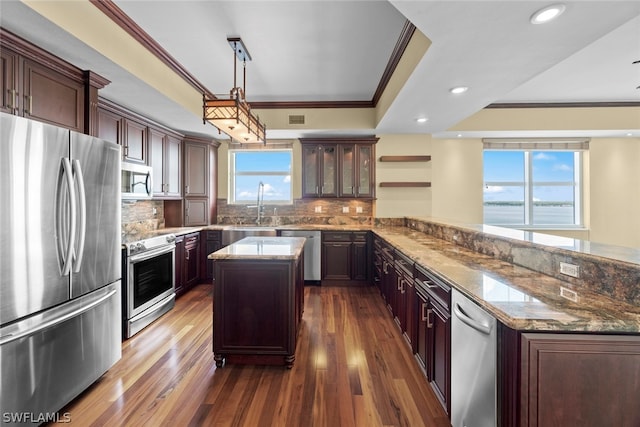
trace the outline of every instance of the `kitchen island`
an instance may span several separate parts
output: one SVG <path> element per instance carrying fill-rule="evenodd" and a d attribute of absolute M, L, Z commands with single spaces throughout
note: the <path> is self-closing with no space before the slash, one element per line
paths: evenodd
<path fill-rule="evenodd" d="M 304 301 L 303 251 L 305 238 L 296 237 L 256 237 L 245 238 L 207 256 L 214 261 L 213 320 L 213 349 L 217 366 L 221 367 L 226 363 L 283 365 L 290 369 L 294 363 L 298 329 L 302 316 Z"/>

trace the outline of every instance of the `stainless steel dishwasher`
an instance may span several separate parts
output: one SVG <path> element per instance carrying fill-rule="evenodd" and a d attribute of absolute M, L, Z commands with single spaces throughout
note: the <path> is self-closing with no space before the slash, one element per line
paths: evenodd
<path fill-rule="evenodd" d="M 453 288 L 452 293 L 452 307 L 453 311 L 451 327 L 451 417 L 452 427 L 495 427 L 497 421 L 496 396 L 497 392 L 496 381 L 497 345 L 496 321 L 493 317 L 468 298 Z"/>
<path fill-rule="evenodd" d="M 304 247 L 304 281 L 312 283 L 319 284 L 321 279 L 321 231 L 299 230 L 283 230 L 280 232 L 282 237 L 305 237 L 306 239 Z"/>

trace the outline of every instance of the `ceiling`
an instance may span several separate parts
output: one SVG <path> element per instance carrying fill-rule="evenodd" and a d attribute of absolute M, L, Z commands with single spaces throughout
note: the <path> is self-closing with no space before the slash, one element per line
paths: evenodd
<path fill-rule="evenodd" d="M 226 94 L 233 85 L 233 52 L 225 38 L 240 35 L 253 59 L 247 65 L 246 93 L 248 102 L 317 102 L 372 101 L 407 19 L 433 42 L 375 129 L 341 129 L 333 133 L 427 133 L 447 137 L 454 125 L 492 103 L 597 103 L 640 102 L 640 64 L 631 64 L 640 58 L 640 1 L 566 1 L 566 10 L 555 22 L 533 26 L 528 19 L 537 10 L 552 2 L 532 1 L 320 1 L 147 1 L 115 0 L 115 4 L 134 21 L 213 94 Z M 0 25 L 83 69 L 91 69 L 113 82 L 100 91 L 102 96 L 183 132 L 218 136 L 214 129 L 156 90 L 20 2 L 3 0 L 0 4 Z M 301 136 L 301 132 L 271 128 L 267 122 L 267 138 L 288 138 Z M 463 95 L 452 95 L 448 89 L 459 84 L 470 88 Z M 426 124 L 415 123 L 417 117 L 428 117 Z M 239 86 L 243 75 L 238 71 Z M 640 121 L 633 131 L 640 131 Z"/>

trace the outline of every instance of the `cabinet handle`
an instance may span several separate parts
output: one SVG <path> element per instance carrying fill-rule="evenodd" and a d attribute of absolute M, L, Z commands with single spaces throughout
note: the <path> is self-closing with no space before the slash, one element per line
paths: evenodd
<path fill-rule="evenodd" d="M 128 157 L 128 150 L 129 152 L 128 147 L 129 149 L 128 145 L 125 145 L 123 148 L 123 153 L 124 157 Z"/>
<path fill-rule="evenodd" d="M 427 288 L 432 289 L 437 288 L 438 286 L 434 284 L 431 284 L 431 282 L 427 280 L 426 279 L 423 283 Z"/>
<path fill-rule="evenodd" d="M 427 320 L 427 328 L 433 328 L 433 319 L 432 321 L 433 310 L 431 309 L 427 309 L 427 316 L 426 322 Z"/>
<path fill-rule="evenodd" d="M 188 251 L 186 251 L 185 254 L 185 259 L 188 260 L 189 260 L 189 256 L 190 252 Z"/>
<path fill-rule="evenodd" d="M 11 95 L 9 101 L 10 101 L 10 105 L 8 105 L 9 108 L 13 110 L 14 110 L 17 108 L 16 101 L 16 90 L 15 89 L 9 90 L 8 91 L 10 94 Z"/>
<path fill-rule="evenodd" d="M 401 284 L 401 280 L 399 277 L 397 280 L 397 290 L 400 291 L 401 291 L 402 283 Z"/>
<path fill-rule="evenodd" d="M 388 274 L 388 263 L 385 261 L 383 261 L 383 272 L 386 274 Z"/>
<path fill-rule="evenodd" d="M 185 188 L 186 194 L 189 194 L 189 187 L 190 189 L 189 185 L 186 185 Z"/>
<path fill-rule="evenodd" d="M 31 115 L 32 113 L 32 96 L 30 95 L 25 95 L 25 97 L 27 101 L 28 108 L 26 112 L 27 114 Z"/>
<path fill-rule="evenodd" d="M 421 321 L 427 321 L 427 317 L 428 317 L 426 313 L 427 303 L 422 303 L 421 306 Z"/>
<path fill-rule="evenodd" d="M 406 282 L 403 278 L 401 281 L 401 293 L 404 294 L 406 290 L 405 286 Z"/>

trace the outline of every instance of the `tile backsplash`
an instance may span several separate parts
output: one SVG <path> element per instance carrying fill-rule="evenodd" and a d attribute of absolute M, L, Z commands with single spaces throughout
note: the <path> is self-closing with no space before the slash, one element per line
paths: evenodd
<path fill-rule="evenodd" d="M 149 231 L 164 227 L 164 201 L 143 200 L 138 201 L 123 201 L 121 207 L 121 211 L 122 233 L 128 235 L 140 234 Z"/>
<path fill-rule="evenodd" d="M 275 226 L 299 224 L 314 224 L 347 225 L 351 224 L 366 225 L 372 225 L 374 201 L 370 200 L 346 199 L 296 199 L 292 205 L 278 205 L 265 203 L 262 225 L 271 225 Z M 218 199 L 218 224 L 249 225 L 255 225 L 257 218 L 257 209 L 241 205 L 229 205 L 226 199 Z"/>

